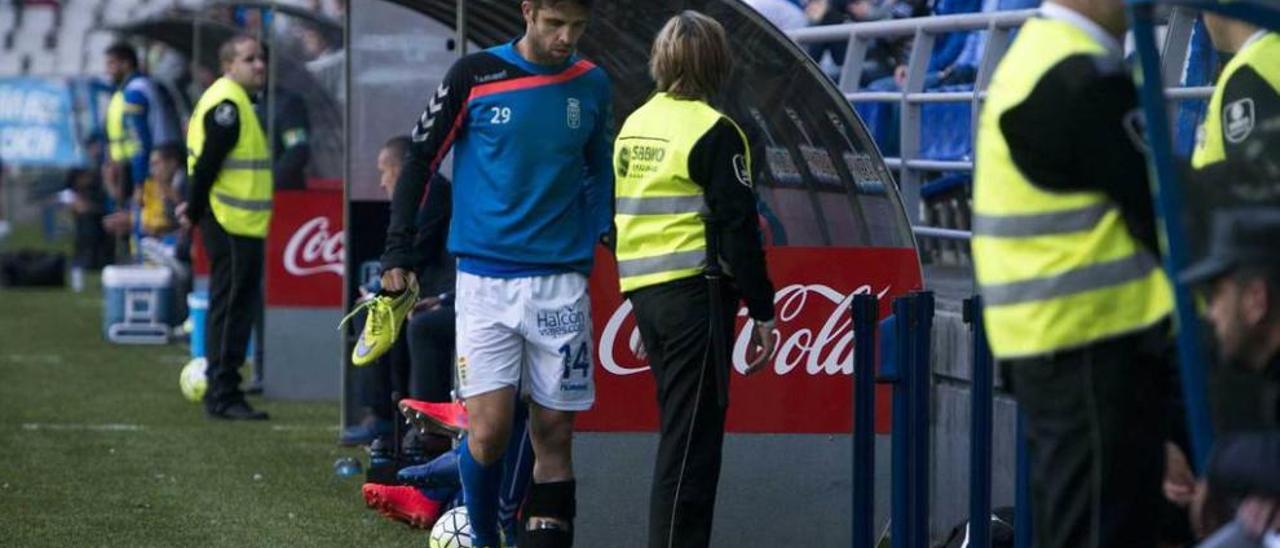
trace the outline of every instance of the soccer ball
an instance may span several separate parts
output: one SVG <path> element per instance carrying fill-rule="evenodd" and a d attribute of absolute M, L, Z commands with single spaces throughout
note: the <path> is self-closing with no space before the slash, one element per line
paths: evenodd
<path fill-rule="evenodd" d="M 465 506 L 459 506 L 445 512 L 437 521 L 431 531 L 429 541 L 429 548 L 472 548 L 471 528 L 468 515 Z"/>
<path fill-rule="evenodd" d="M 205 358 L 194 358 L 185 365 L 180 373 L 179 384 L 180 389 L 185 398 L 192 402 L 197 402 L 201 401 L 206 390 L 207 386 L 206 370 L 207 364 Z"/>

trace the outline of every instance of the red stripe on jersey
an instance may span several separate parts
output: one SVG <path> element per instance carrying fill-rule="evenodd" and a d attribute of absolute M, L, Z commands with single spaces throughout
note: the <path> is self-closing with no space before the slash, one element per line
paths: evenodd
<path fill-rule="evenodd" d="M 495 94 L 520 90 L 562 83 L 578 77 L 597 67 L 592 63 L 584 58 L 560 73 L 553 75 L 545 75 L 529 76 L 486 84 L 474 87 L 469 95 L 468 100 Z"/>
<path fill-rule="evenodd" d="M 468 110 L 469 98 L 461 107 L 445 139 L 437 151 L 436 155 L 432 160 L 430 164 L 428 173 L 435 174 L 438 170 L 440 164 L 449 152 L 458 131 L 462 125 L 466 117 Z M 424 192 L 419 202 L 419 208 L 424 206 L 430 190 L 428 180 L 428 191 Z"/>

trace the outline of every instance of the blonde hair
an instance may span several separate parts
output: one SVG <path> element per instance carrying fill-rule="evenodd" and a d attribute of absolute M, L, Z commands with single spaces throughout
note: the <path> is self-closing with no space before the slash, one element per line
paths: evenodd
<path fill-rule="evenodd" d="M 697 11 L 686 10 L 668 20 L 656 37 L 652 47 L 650 66 L 650 72 L 657 84 L 657 91 L 664 92 L 681 99 L 708 100 L 719 92 L 730 76 L 733 60 L 724 28 L 719 22 Z"/>

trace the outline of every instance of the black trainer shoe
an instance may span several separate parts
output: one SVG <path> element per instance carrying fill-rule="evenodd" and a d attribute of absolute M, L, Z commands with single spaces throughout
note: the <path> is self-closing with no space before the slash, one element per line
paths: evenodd
<path fill-rule="evenodd" d="M 235 402 L 222 407 L 216 411 L 208 411 L 207 415 L 211 418 L 225 420 L 268 420 L 269 416 L 266 412 L 255 410 L 245 402 Z"/>

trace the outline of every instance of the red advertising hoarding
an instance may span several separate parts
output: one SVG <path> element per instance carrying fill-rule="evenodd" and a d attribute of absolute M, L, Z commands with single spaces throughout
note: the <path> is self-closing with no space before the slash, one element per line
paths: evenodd
<path fill-rule="evenodd" d="M 276 191 L 274 198 L 274 210 L 266 248 L 266 302 L 268 307 L 306 307 L 339 308 L 343 306 L 343 251 L 345 243 L 343 224 L 343 196 L 340 191 Z"/>
<path fill-rule="evenodd" d="M 751 329 L 745 307 L 739 310 L 732 352 L 735 373 L 731 375 L 730 407 L 726 428 L 732 432 L 825 433 L 850 433 L 852 426 L 852 374 L 853 338 L 850 308 L 853 294 L 874 293 L 880 297 L 882 316 L 888 313 L 892 298 L 922 287 L 918 258 L 914 249 L 879 248 L 770 247 L 767 252 L 771 278 L 775 284 L 778 333 L 776 350 L 764 370 L 750 377 L 743 376 Z M 641 345 L 630 306 L 619 293 L 615 263 L 606 253 L 599 253 L 591 282 L 593 329 L 597 341 L 596 406 L 577 420 L 578 429 L 598 431 L 655 431 L 658 418 L 654 381 L 640 352 Z M 890 387 L 878 386 L 876 431 L 888 432 Z"/>

